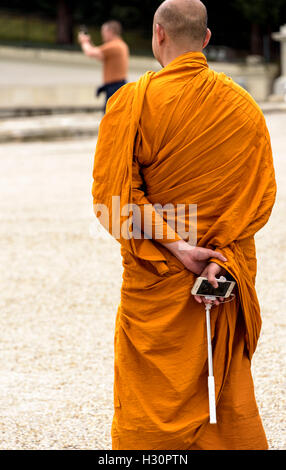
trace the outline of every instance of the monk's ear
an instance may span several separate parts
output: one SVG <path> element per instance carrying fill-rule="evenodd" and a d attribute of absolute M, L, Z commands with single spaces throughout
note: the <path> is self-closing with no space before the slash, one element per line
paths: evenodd
<path fill-rule="evenodd" d="M 209 28 L 207 28 L 207 31 L 205 40 L 203 45 L 203 49 L 209 44 L 212 34 Z"/>
<path fill-rule="evenodd" d="M 155 29 L 156 27 L 156 32 L 158 44 L 160 45 L 164 42 L 165 38 L 165 31 L 163 27 L 159 24 L 156 24 Z"/>

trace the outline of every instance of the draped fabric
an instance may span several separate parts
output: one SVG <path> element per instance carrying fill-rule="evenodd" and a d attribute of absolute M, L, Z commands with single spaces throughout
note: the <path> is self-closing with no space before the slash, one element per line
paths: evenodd
<path fill-rule="evenodd" d="M 196 278 L 164 246 L 166 242 L 145 238 L 137 239 L 117 233 L 116 237 L 120 243 L 124 270 L 120 305 L 118 309 L 115 336 L 114 416 L 112 429 L 113 449 L 267 449 L 267 443 L 256 404 L 250 367 L 261 329 L 261 315 L 255 288 L 256 264 L 254 235 L 268 220 L 275 200 L 276 188 L 270 140 L 265 121 L 260 109 L 248 93 L 223 74 L 218 74 L 209 68 L 204 55 L 200 53 L 187 53 L 177 58 L 158 73 L 148 72 L 137 82 L 126 85 L 109 100 L 107 113 L 101 123 L 95 156 L 93 192 L 94 205 L 106 205 L 110 224 L 101 221 L 113 235 L 115 222 L 122 227 L 127 215 L 119 210 L 129 204 L 136 204 L 142 209 L 145 203 L 197 205 L 197 245 L 221 252 L 229 260 L 223 265 L 237 282 L 236 299 L 211 310 L 218 425 L 208 425 L 207 351 L 204 308 L 195 302 L 190 292 Z M 112 203 L 114 196 L 121 197 L 117 209 Z"/>

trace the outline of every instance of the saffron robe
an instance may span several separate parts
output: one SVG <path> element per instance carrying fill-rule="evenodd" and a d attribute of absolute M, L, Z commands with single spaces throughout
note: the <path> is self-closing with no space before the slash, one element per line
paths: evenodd
<path fill-rule="evenodd" d="M 120 304 L 117 313 L 115 337 L 114 415 L 112 427 L 113 450 L 257 449 L 267 449 L 268 445 L 256 404 L 251 373 L 251 359 L 255 351 L 261 328 L 261 315 L 255 288 L 256 264 L 254 235 L 268 220 L 275 200 L 276 188 L 270 139 L 262 112 L 248 93 L 223 74 L 210 69 L 203 54 L 191 52 L 178 57 L 158 73 L 148 72 L 135 83 L 127 84 L 109 100 L 107 113 L 101 122 L 94 164 L 93 196 L 95 205 L 104 203 L 112 221 L 119 219 L 122 227 L 127 213 L 117 210 L 135 202 L 142 210 L 144 204 L 197 204 L 197 246 L 214 249 L 225 255 L 228 261 L 222 264 L 237 282 L 236 299 L 212 309 L 211 316 L 217 411 L 217 424 L 209 424 L 207 343 L 204 308 L 195 301 L 190 291 L 197 277 L 185 268 L 164 245 L 168 241 L 121 236 L 123 232 L 115 236 L 120 243 L 124 270 Z M 112 196 L 120 196 L 120 204 L 115 212 L 112 203 Z"/>

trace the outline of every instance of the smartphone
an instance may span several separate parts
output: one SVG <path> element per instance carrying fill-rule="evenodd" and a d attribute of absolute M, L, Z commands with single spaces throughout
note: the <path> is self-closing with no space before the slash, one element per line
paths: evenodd
<path fill-rule="evenodd" d="M 198 277 L 191 291 L 193 295 L 204 296 L 211 296 L 227 298 L 229 297 L 234 288 L 236 283 L 234 281 L 222 280 L 217 279 L 218 284 L 218 288 L 214 288 L 208 281 L 208 279 L 203 277 Z"/>
<path fill-rule="evenodd" d="M 81 25 L 79 28 L 79 32 L 83 34 L 88 35 L 88 29 L 85 25 Z"/>

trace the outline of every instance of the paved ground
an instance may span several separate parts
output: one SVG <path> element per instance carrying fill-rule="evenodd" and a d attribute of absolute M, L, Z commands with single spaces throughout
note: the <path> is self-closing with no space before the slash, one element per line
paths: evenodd
<path fill-rule="evenodd" d="M 52 140 L 62 138 L 81 136 L 89 137 L 97 135 L 100 122 L 103 115 L 102 111 L 99 112 L 60 114 L 40 116 L 10 118 L 0 119 L 0 144 L 8 142 L 25 142 L 39 140 Z"/>
<path fill-rule="evenodd" d="M 0 449 L 109 449 L 112 412 L 113 355 L 113 334 L 115 315 L 120 294 L 121 266 L 119 247 L 114 240 L 94 240 L 91 235 L 94 221 L 90 194 L 93 157 L 96 142 L 95 138 L 87 140 L 76 140 L 47 143 L 4 144 L 0 146 L 1 171 L 0 176 L 0 263 L 1 269 L 0 314 Z M 286 190 L 286 114 L 273 114 L 267 116 L 272 138 L 279 189 L 277 203 L 270 222 L 257 236 L 257 249 L 259 264 L 257 284 L 264 322 L 260 343 L 252 363 L 258 401 L 271 449 L 286 449 L 285 422 L 286 415 L 285 382 L 285 322 L 286 232 L 285 228 Z"/>

